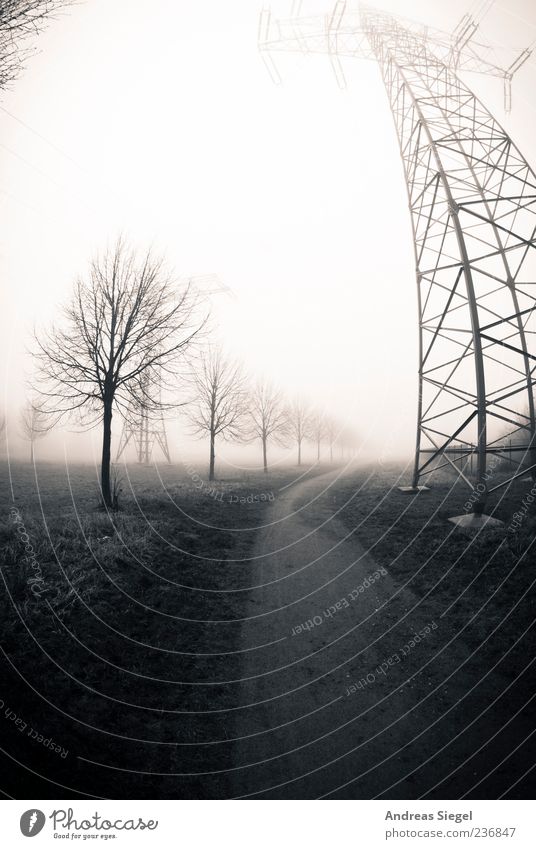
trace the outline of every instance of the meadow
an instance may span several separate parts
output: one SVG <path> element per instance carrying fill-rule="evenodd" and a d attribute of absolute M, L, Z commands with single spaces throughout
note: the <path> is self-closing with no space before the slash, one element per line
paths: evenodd
<path fill-rule="evenodd" d="M 228 770 L 235 768 L 233 725 L 244 661 L 241 621 L 251 600 L 250 557 L 259 534 L 281 492 L 298 479 L 295 467 L 269 472 L 229 471 L 209 486 L 202 470 L 190 466 L 122 467 L 120 512 L 108 514 L 99 507 L 96 470 L 88 466 L 14 464 L 2 471 L 7 482 L 0 505 L 0 554 L 2 565 L 2 682 L 0 718 L 6 793 L 19 798 L 97 797 L 112 798 L 224 798 L 229 795 Z M 468 669 L 497 665 L 480 698 L 488 702 L 502 682 L 507 687 L 525 667 L 534 619 L 533 546 L 536 525 L 532 504 L 514 528 L 512 520 L 533 484 L 523 480 L 491 502 L 494 513 L 506 525 L 472 539 L 455 529 L 447 517 L 463 512 L 468 494 L 449 475 L 437 476 L 430 491 L 414 497 L 397 492 L 399 466 L 353 467 L 337 478 L 314 506 L 320 516 L 336 515 L 400 587 L 407 587 L 433 619 L 448 613 L 451 629 L 463 629 L 468 654 L 485 644 L 476 655 L 467 657 Z M 531 670 L 506 698 L 524 704 L 532 682 Z M 299 472 L 305 480 L 329 470 L 325 465 Z"/>
<path fill-rule="evenodd" d="M 53 780 L 77 793 L 77 775 L 83 773 L 82 789 L 91 795 L 115 795 L 117 778 L 93 780 L 91 764 L 81 765 L 80 757 L 99 760 L 101 752 L 130 747 L 133 741 L 159 741 L 147 763 L 147 771 L 159 771 L 175 762 L 175 742 L 181 743 L 192 772 L 217 762 L 220 770 L 228 763 L 228 753 L 217 750 L 215 757 L 204 758 L 205 749 L 189 746 L 197 740 L 225 740 L 225 724 L 218 712 L 233 702 L 234 687 L 217 684 L 238 677 L 238 654 L 234 656 L 245 592 L 231 589 L 247 584 L 247 557 L 258 525 L 275 492 L 294 478 L 293 472 L 235 474 L 211 485 L 191 466 L 131 467 L 121 473 L 121 510 L 113 515 L 100 510 L 96 470 L 88 466 L 38 465 L 19 464 L 9 469 L 13 494 L 5 486 L 1 507 L 3 689 L 0 698 L 29 727 L 38 728 L 70 754 L 64 758 L 52 757 L 49 748 L 29 746 L 24 733 L 13 734 L 9 721 L 0 724 L 0 733 L 12 758 L 32 764 L 33 774 L 11 766 L 14 796 L 57 797 L 60 793 Z M 121 794 L 161 794 L 161 783 L 126 774 L 121 775 Z M 199 781 L 191 780 L 184 792 L 199 793 Z M 212 788 L 204 788 L 217 796 L 221 791 L 217 777 Z M 26 552 L 21 532 L 28 535 L 32 551 Z M 13 503 L 20 518 L 14 522 Z M 36 584 L 36 563 L 41 573 Z"/>

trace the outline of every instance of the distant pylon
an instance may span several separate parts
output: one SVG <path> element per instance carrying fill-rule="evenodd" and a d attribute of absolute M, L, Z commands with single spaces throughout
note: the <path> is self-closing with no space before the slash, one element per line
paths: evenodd
<path fill-rule="evenodd" d="M 118 448 L 116 460 L 120 459 L 129 444 L 135 445 L 138 464 L 150 464 L 155 444 L 159 446 L 168 463 L 171 461 L 164 419 L 162 412 L 152 412 L 141 401 L 133 399 L 128 407 Z M 214 273 L 193 274 L 186 279 L 186 285 L 194 287 L 201 297 L 205 298 L 217 294 L 225 294 L 232 297 L 236 297 L 231 289 Z M 148 388 L 148 377 L 141 395 L 149 395 Z"/>
<path fill-rule="evenodd" d="M 123 428 L 117 453 L 116 459 L 119 460 L 129 444 L 133 443 L 136 449 L 137 461 L 141 464 L 149 464 L 151 460 L 155 443 L 159 446 L 168 463 L 171 463 L 171 459 L 169 449 L 164 419 L 161 413 L 154 417 L 150 416 L 148 410 L 140 405 L 130 404 Z"/>
<path fill-rule="evenodd" d="M 155 396 L 151 389 L 156 389 L 157 397 L 161 396 L 161 385 L 155 385 L 155 381 L 145 372 L 142 376 L 140 383 L 140 396 L 131 399 L 127 409 L 116 459 L 119 460 L 130 442 L 135 445 L 138 463 L 143 464 L 150 464 L 155 444 L 159 446 L 168 463 L 171 462 L 164 419 L 161 409 L 155 409 L 145 400 Z"/>

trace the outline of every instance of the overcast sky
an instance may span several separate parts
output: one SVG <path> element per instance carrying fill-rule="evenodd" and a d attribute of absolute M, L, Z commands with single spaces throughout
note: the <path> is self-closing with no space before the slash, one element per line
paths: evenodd
<path fill-rule="evenodd" d="M 38 52 L 0 104 L 0 258 L 5 304 L 1 319 L 5 398 L 15 441 L 15 410 L 24 396 L 25 347 L 32 325 L 50 320 L 93 254 L 121 231 L 139 245 L 153 244 L 165 252 L 179 277 L 216 272 L 237 296 L 214 299 L 220 335 L 229 349 L 244 360 L 251 374 L 266 374 L 290 393 L 299 391 L 353 422 L 371 452 L 393 445 L 399 453 L 410 452 L 414 441 L 417 353 L 417 311 L 410 224 L 397 141 L 379 72 L 372 62 L 347 62 L 348 89 L 338 90 L 327 59 L 287 55 L 280 64 L 284 84 L 273 86 L 256 47 L 258 4 L 252 0 L 151 0 L 84 0 L 65 12 L 37 41 Z M 536 166 L 535 64 L 532 59 L 515 80 L 513 115 L 503 116 L 501 82 L 467 79 L 510 131 L 531 163 Z M 491 38 L 522 47 L 536 38 L 536 7 L 525 0 L 496 4 L 483 23 Z M 385 0 L 383 8 L 450 29 L 470 6 L 464 2 Z M 304 0 L 303 12 L 326 11 L 330 4 Z M 276 0 L 273 13 L 286 15 L 291 4 Z M 49 444 L 61 447 L 63 436 L 55 434 Z"/>

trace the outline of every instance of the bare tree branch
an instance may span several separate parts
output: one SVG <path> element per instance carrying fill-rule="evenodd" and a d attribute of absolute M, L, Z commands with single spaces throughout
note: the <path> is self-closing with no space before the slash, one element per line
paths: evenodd
<path fill-rule="evenodd" d="M 148 414 L 179 406 L 176 402 L 164 399 L 163 390 L 170 390 L 176 385 L 181 366 L 208 319 L 200 314 L 197 295 L 188 287 L 178 291 L 162 260 L 148 251 L 140 260 L 121 238 L 113 248 L 91 262 L 88 278 L 77 280 L 71 302 L 64 308 L 61 324 L 35 336 L 34 356 L 39 367 L 36 388 L 40 391 L 40 407 L 57 420 L 69 415 L 93 426 L 102 420 L 104 429 L 103 442 L 102 483 L 104 501 L 108 505 L 110 496 L 110 458 L 111 424 L 114 409 L 126 415 L 131 406 L 141 406 Z"/>
<path fill-rule="evenodd" d="M 288 428 L 293 441 L 297 444 L 298 452 L 298 465 L 301 465 L 302 453 L 302 444 L 304 440 L 310 438 L 312 414 L 308 404 L 301 398 L 295 398 L 287 412 Z"/>
<path fill-rule="evenodd" d="M 317 461 L 321 460 L 320 459 L 321 445 L 327 434 L 327 426 L 325 414 L 320 411 L 315 411 L 312 415 L 310 421 L 309 432 L 311 439 L 315 442 L 317 449 Z"/>
<path fill-rule="evenodd" d="M 273 441 L 280 445 L 288 444 L 289 428 L 288 417 L 282 393 L 266 381 L 259 381 L 256 385 L 251 397 L 249 408 L 250 429 L 252 437 L 261 441 L 263 456 L 263 463 L 264 473 L 268 470 L 267 454 L 268 442 Z"/>
<path fill-rule="evenodd" d="M 334 448 L 338 435 L 340 431 L 340 426 L 337 421 L 333 418 L 327 416 L 325 423 L 325 435 L 329 446 L 330 452 L 330 462 L 333 463 L 333 452 Z"/>
<path fill-rule="evenodd" d="M 23 438 L 30 442 L 30 460 L 33 464 L 34 458 L 34 446 L 36 441 L 44 437 L 52 428 L 54 424 L 51 418 L 35 401 L 29 399 L 20 412 L 20 427 Z"/>
<path fill-rule="evenodd" d="M 5 88 L 17 78 L 23 69 L 25 61 L 31 52 L 31 48 L 26 47 L 26 43 L 40 33 L 49 21 L 55 17 L 62 8 L 74 4 L 69 0 L 0 0 L 0 88 Z"/>
<path fill-rule="evenodd" d="M 202 354 L 198 368 L 194 372 L 192 379 L 194 390 L 194 401 L 189 412 L 189 418 L 194 428 L 194 432 L 200 436 L 208 433 L 210 440 L 209 480 L 214 480 L 216 438 L 241 440 L 247 436 L 247 403 L 248 397 L 246 379 L 241 365 L 226 358 L 220 347 L 211 346 Z"/>

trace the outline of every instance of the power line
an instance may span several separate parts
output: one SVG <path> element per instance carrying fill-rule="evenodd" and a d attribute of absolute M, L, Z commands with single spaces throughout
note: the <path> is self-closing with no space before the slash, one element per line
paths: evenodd
<path fill-rule="evenodd" d="M 50 147 L 69 161 L 85 173 L 91 176 L 87 169 L 78 162 L 61 148 L 34 128 L 8 110 L 4 106 L 0 105 L 0 110 L 48 145 Z"/>
<path fill-rule="evenodd" d="M 83 165 L 75 159 L 68 153 L 49 139 L 39 131 L 0 104 L 0 110 L 46 144 L 53 150 L 64 158 L 77 168 L 87 177 L 91 180 L 98 180 L 101 186 L 105 188 L 110 196 L 116 200 L 123 202 L 125 200 L 131 205 L 134 200 L 130 197 L 121 197 L 104 181 L 93 171 Z M 4 148 L 47 179 L 55 184 L 63 190 L 69 192 L 70 190 L 63 186 L 43 171 L 20 155 L 1 144 Z M 83 201 L 77 196 L 71 192 L 81 204 L 85 205 Z"/>
<path fill-rule="evenodd" d="M 19 160 L 34 171 L 60 189 L 75 198 L 84 208 L 93 213 L 100 215 L 100 211 L 86 204 L 82 199 L 66 186 L 62 184 L 48 174 L 48 173 L 37 166 L 25 157 L 7 146 L 4 143 L 0 142 L 0 146 L 11 155 Z"/>

